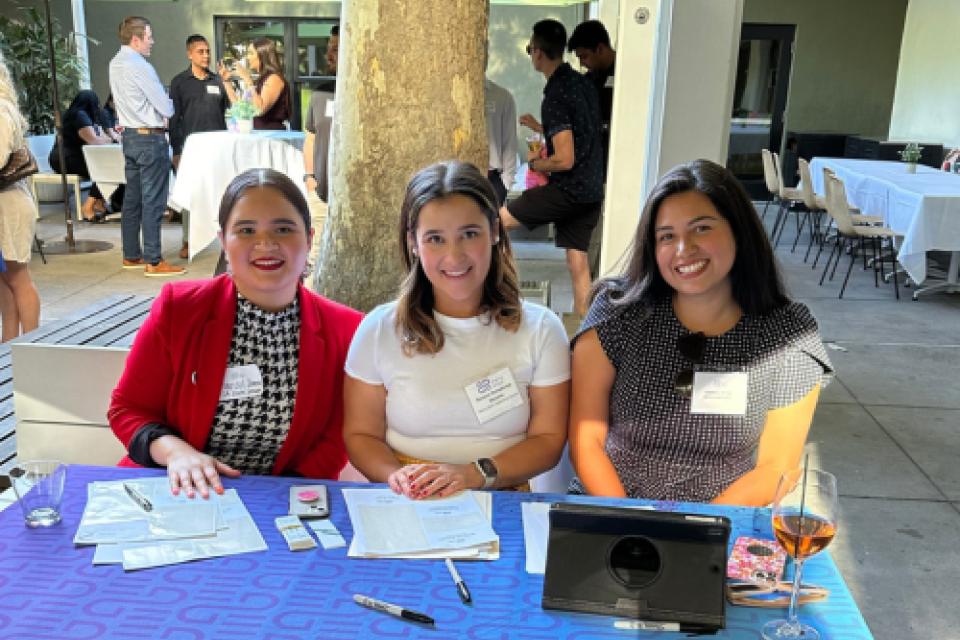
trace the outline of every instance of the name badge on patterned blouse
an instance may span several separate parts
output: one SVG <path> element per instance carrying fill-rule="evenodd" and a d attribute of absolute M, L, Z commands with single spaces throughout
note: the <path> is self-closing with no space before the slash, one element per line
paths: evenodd
<path fill-rule="evenodd" d="M 746 411 L 749 375 L 745 372 L 722 373 L 712 372 L 695 372 L 691 402 L 691 414 L 702 414 L 744 415 Z"/>
<path fill-rule="evenodd" d="M 483 424 L 498 417 L 515 408 L 524 405 L 519 389 L 509 368 L 505 367 L 467 385 L 465 389 L 479 423 Z"/>
<path fill-rule="evenodd" d="M 227 367 L 220 395 L 220 402 L 258 397 L 263 394 L 263 383 L 260 371 L 256 364 Z"/>

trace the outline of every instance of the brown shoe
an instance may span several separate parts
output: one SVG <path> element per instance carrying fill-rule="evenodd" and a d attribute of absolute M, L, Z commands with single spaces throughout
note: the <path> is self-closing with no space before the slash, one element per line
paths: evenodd
<path fill-rule="evenodd" d="M 186 270 L 185 268 L 172 265 L 162 260 L 155 265 L 151 264 L 147 264 L 145 267 L 145 275 L 148 277 L 158 277 L 175 276 L 184 274 Z"/>
<path fill-rule="evenodd" d="M 187 242 L 184 242 L 180 251 L 179 252 L 179 257 L 185 260 L 189 258 L 189 247 Z"/>
<path fill-rule="evenodd" d="M 123 259 L 122 264 L 123 269 L 140 269 L 144 268 L 146 264 L 142 258 L 133 260 Z"/>

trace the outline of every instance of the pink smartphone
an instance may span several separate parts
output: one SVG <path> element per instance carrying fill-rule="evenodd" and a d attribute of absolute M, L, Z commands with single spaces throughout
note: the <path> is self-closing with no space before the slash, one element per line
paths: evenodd
<path fill-rule="evenodd" d="M 783 573 L 786 556 L 785 552 L 776 541 L 743 536 L 736 539 L 727 564 L 727 577 L 734 580 L 762 583 L 779 581 Z"/>

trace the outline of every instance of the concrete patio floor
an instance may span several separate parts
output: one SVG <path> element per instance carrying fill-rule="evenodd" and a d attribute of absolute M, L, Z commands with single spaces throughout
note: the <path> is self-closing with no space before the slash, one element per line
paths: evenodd
<path fill-rule="evenodd" d="M 817 285 L 823 261 L 816 272 L 802 262 L 805 234 L 796 253 L 789 252 L 792 237 L 788 228 L 777 252 L 793 297 L 807 304 L 815 315 L 837 373 L 835 381 L 823 392 L 808 445 L 821 466 L 837 474 L 841 496 L 840 532 L 831 549 L 874 635 L 880 639 L 960 638 L 960 609 L 956 605 L 960 551 L 957 541 L 960 516 L 960 295 L 937 294 L 911 302 L 909 289 L 896 301 L 891 283 L 875 288 L 872 274 L 855 267 L 843 300 L 837 298 L 846 256 L 834 282 Z M 30 268 L 42 296 L 42 323 L 54 321 L 109 295 L 119 293 L 155 294 L 167 279 L 152 279 L 120 268 L 119 224 L 77 225 L 77 238 L 109 240 L 114 248 L 97 254 L 49 256 L 45 266 L 36 254 Z M 552 280 L 552 306 L 558 311 L 570 311 L 572 295 L 562 252 L 545 241 L 518 240 L 514 244 L 523 280 Z M 50 242 L 63 239 L 62 205 L 47 205 L 37 229 L 38 236 Z M 219 252 L 213 246 L 202 252 L 188 267 L 187 278 L 211 275 Z M 165 255 L 175 264 L 181 236 L 180 225 L 163 225 Z"/>

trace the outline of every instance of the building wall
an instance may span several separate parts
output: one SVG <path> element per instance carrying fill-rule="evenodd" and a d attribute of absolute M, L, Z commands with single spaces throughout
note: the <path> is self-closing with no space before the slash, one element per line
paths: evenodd
<path fill-rule="evenodd" d="M 911 0 L 907 12 L 889 134 L 890 139 L 941 143 L 949 147 L 960 147 L 960 84 L 957 73 L 958 61 L 955 43 L 960 21 L 960 4 L 954 0 Z"/>
<path fill-rule="evenodd" d="M 839 131 L 886 137 L 890 124 L 907 0 L 744 0 L 743 23 L 795 24 L 797 28 L 786 127 L 795 131 Z M 950 5 L 954 0 L 926 0 L 923 4 Z M 945 34 L 949 24 L 940 23 Z"/>

